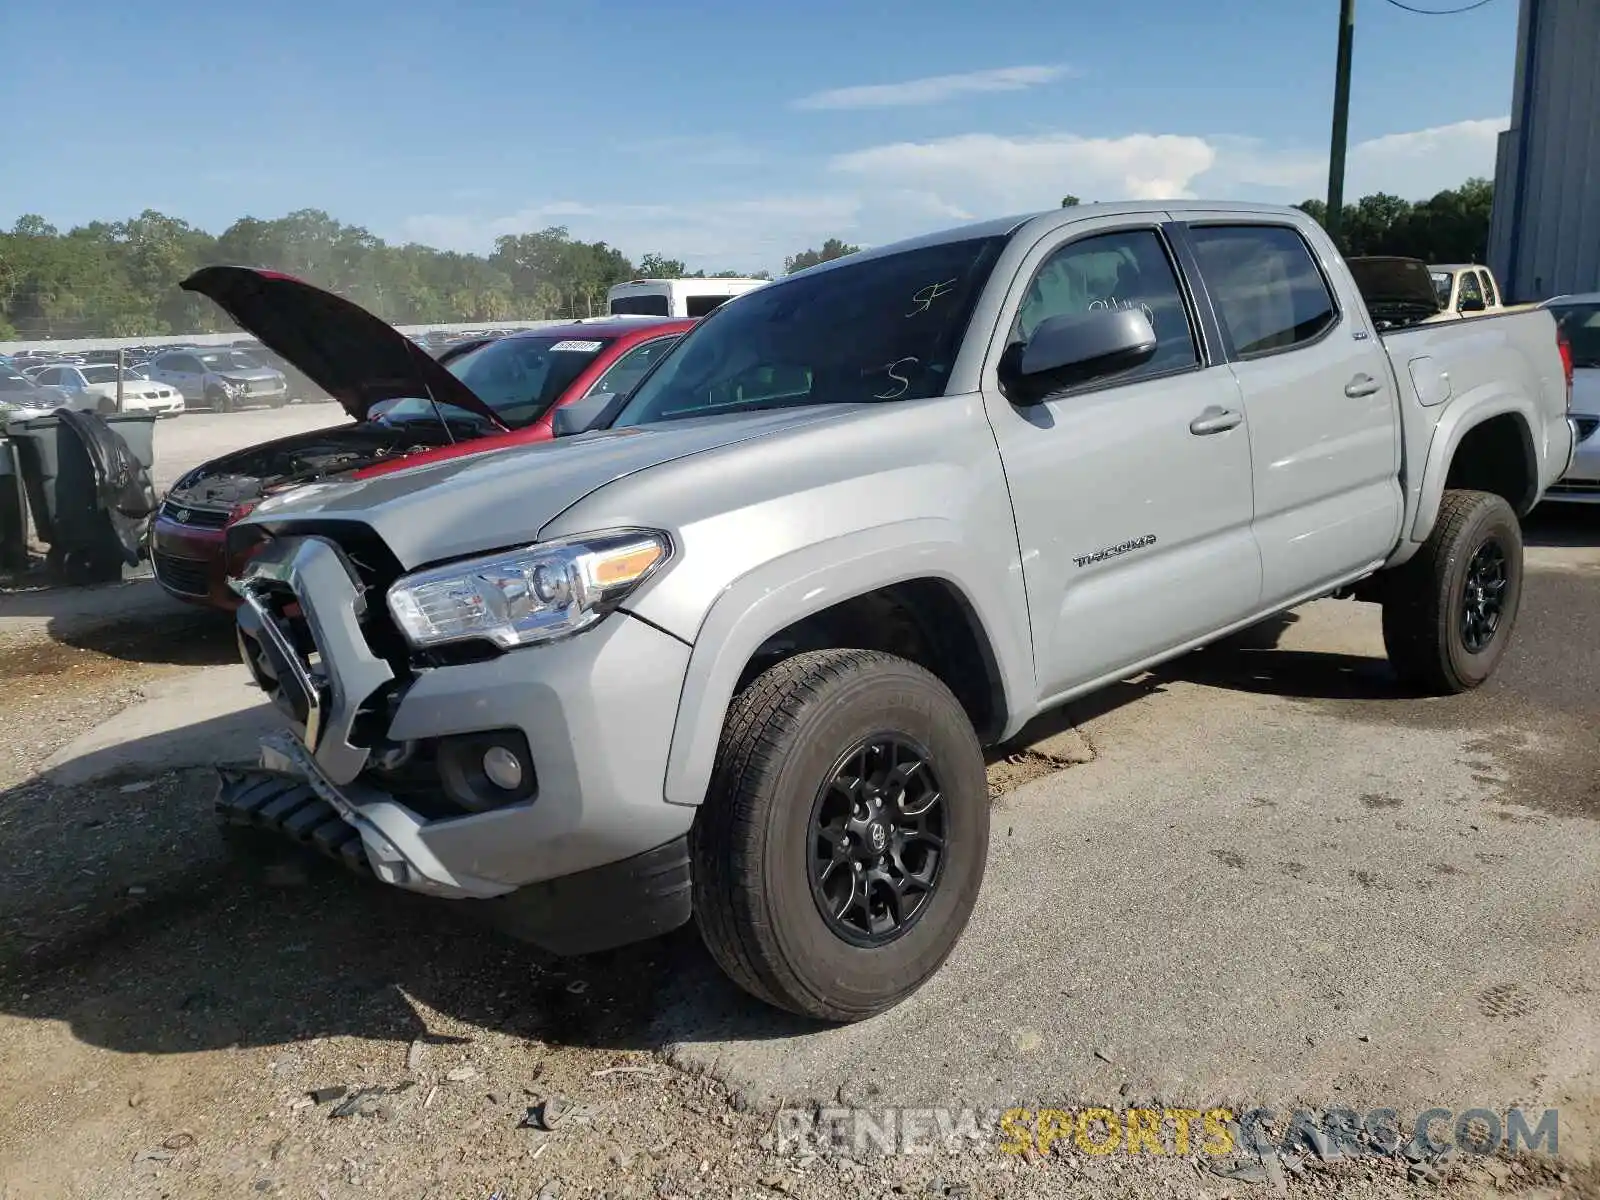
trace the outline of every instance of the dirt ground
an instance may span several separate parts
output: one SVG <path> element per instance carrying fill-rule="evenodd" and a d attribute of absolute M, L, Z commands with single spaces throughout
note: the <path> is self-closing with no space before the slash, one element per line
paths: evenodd
<path fill-rule="evenodd" d="M 724 988 L 692 931 L 592 959 L 558 960 L 498 937 L 444 907 L 384 890 L 292 853 L 248 871 L 222 853 L 209 825 L 214 773 L 189 767 L 59 789 L 33 776 L 32 765 L 163 678 L 232 657 L 229 625 L 187 609 L 132 621 L 28 627 L 0 636 L 0 720 L 7 732 L 0 774 L 0 843 L 9 869 L 0 877 L 0 1196 L 7 1200 L 104 1197 L 360 1196 L 521 1200 L 579 1197 L 1210 1197 L 1277 1195 L 1600 1196 L 1594 1174 L 1541 1159 L 1411 1163 L 1402 1158 L 1326 1162 L 1309 1153 L 1263 1163 L 1200 1153 L 1096 1157 L 1059 1142 L 1047 1156 L 1003 1154 L 993 1138 L 954 1142 L 927 1154 L 823 1153 L 778 1139 L 784 1115 L 752 1106 L 704 1070 L 684 1070 L 655 1024 L 660 996 Z M 991 792 L 998 798 L 1029 780 L 1093 760 L 1090 741 L 1068 726 L 992 757 Z"/>

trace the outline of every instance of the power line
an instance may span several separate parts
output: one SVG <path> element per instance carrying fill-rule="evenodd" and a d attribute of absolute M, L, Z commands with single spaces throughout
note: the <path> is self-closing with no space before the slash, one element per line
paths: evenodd
<path fill-rule="evenodd" d="M 1385 0 L 1385 2 L 1396 8 L 1406 12 L 1418 15 L 1431 15 L 1435 16 L 1456 15 L 1483 8 L 1494 0 L 1480 0 L 1452 9 L 1431 9 L 1416 7 L 1399 0 Z"/>

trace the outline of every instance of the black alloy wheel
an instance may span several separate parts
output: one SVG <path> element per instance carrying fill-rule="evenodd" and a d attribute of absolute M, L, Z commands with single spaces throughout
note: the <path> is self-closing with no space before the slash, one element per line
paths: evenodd
<path fill-rule="evenodd" d="M 1464 648 L 1471 654 L 1481 653 L 1492 641 L 1500 625 L 1508 582 L 1508 564 L 1505 550 L 1496 537 L 1491 536 L 1480 545 L 1468 564 L 1461 606 L 1461 635 Z"/>
<path fill-rule="evenodd" d="M 940 881 L 945 849 L 946 815 L 941 787 L 924 749 L 901 734 L 885 733 L 871 735 L 842 755 L 813 803 L 809 874 L 813 896 L 829 928 L 843 940 L 859 946 L 880 947 L 904 935 L 923 914 Z"/>

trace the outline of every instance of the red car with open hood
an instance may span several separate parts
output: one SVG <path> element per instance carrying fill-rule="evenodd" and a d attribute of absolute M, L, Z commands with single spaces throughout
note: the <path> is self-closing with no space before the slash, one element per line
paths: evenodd
<path fill-rule="evenodd" d="M 351 423 L 282 438 L 211 460 L 178 478 L 156 513 L 149 536 L 156 578 L 166 591 L 181 600 L 231 610 L 238 601 L 225 582 L 234 568 L 225 551 L 225 529 L 266 496 L 327 479 L 364 477 L 459 455 L 481 453 L 552 438 L 555 410 L 589 395 L 626 392 L 695 321 L 638 317 L 591 319 L 548 326 L 456 347 L 437 360 L 383 320 L 336 295 L 277 272 L 223 266 L 203 268 L 181 286 L 211 298 L 248 332 L 327 392 L 351 416 Z"/>

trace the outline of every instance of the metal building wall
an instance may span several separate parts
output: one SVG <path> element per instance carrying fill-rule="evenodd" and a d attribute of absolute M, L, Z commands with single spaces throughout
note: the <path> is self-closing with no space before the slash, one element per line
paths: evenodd
<path fill-rule="evenodd" d="M 1516 71 L 1510 128 L 1500 139 L 1497 157 L 1494 209 L 1490 235 L 1490 264 L 1511 299 L 1520 302 L 1541 300 L 1557 294 L 1600 290 L 1600 0 L 1522 0 L 1519 20 Z"/>

